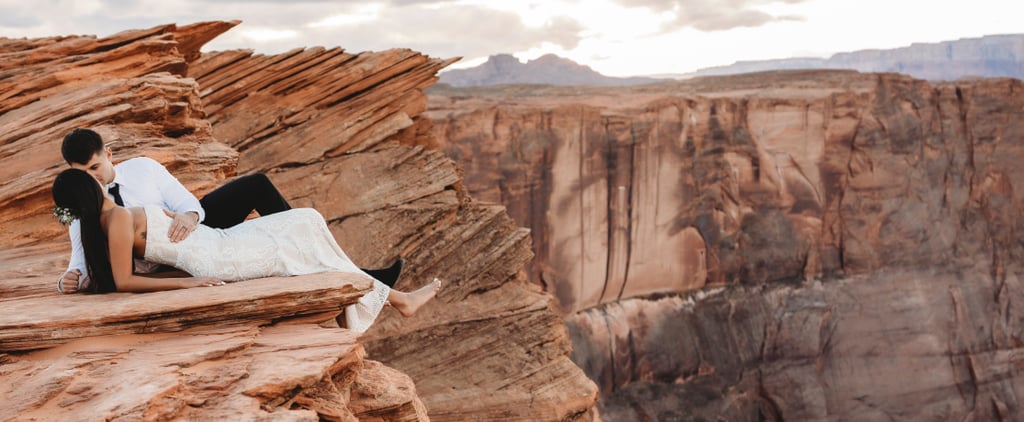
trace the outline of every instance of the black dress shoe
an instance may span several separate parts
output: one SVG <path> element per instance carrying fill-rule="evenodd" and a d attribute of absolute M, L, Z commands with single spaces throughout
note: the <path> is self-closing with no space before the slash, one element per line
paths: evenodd
<path fill-rule="evenodd" d="M 362 270 L 372 277 L 386 285 L 393 288 L 401 273 L 404 263 L 404 259 L 398 258 L 389 268 Z"/>

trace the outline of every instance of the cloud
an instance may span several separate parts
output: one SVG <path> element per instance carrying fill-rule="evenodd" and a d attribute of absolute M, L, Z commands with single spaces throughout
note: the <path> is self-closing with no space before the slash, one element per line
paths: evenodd
<path fill-rule="evenodd" d="M 32 16 L 12 11 L 6 11 L 5 9 L 4 13 L 0 14 L 0 27 L 5 28 L 10 28 L 14 29 L 21 28 L 29 28 L 41 24 L 41 20 Z"/>
<path fill-rule="evenodd" d="M 801 17 L 788 15 L 778 16 L 767 13 L 758 8 L 762 6 L 781 3 L 790 4 L 800 3 L 807 0 L 612 0 L 621 5 L 627 7 L 642 7 L 647 8 L 655 12 L 673 14 L 674 18 L 665 30 L 669 31 L 684 27 L 691 27 L 704 31 L 721 31 L 741 27 L 757 27 L 771 22 L 782 21 L 802 20 Z"/>
<path fill-rule="evenodd" d="M 30 28 L 42 25 L 44 21 L 36 16 L 32 7 L 22 2 L 15 0 L 0 0 L 0 36 L 6 35 L 17 38 L 22 37 L 26 35 L 18 35 L 19 31 L 24 31 Z"/>
<path fill-rule="evenodd" d="M 0 0 L 0 35 L 36 37 L 75 34 L 106 36 L 128 29 L 141 29 L 169 23 L 184 25 L 202 21 L 240 19 L 242 24 L 208 43 L 205 50 L 220 50 L 248 48 L 260 53 L 274 54 L 300 47 L 342 47 L 351 52 L 397 48 L 410 48 L 435 57 L 461 57 L 472 59 L 499 53 L 514 53 L 551 45 L 569 51 L 579 44 L 585 29 L 581 23 L 564 11 L 526 22 L 517 7 L 474 0 L 183 0 L 172 2 L 161 0 L 49 0 L 45 2 L 26 2 L 18 0 Z M 65 13 L 50 13 L 57 8 Z"/>
<path fill-rule="evenodd" d="M 539 26 L 526 26 L 518 14 L 476 6 L 443 2 L 403 1 L 409 5 L 394 5 L 387 7 L 369 7 L 362 3 L 352 5 L 334 14 L 319 13 L 312 19 L 307 19 L 300 25 L 291 25 L 302 34 L 296 37 L 278 42 L 252 43 L 234 32 L 244 32 L 249 20 L 210 44 L 210 49 L 223 49 L 243 47 L 275 52 L 303 46 L 340 46 L 350 51 L 379 50 L 394 48 L 410 48 L 432 56 L 445 58 L 459 56 L 469 58 L 486 56 L 497 53 L 523 51 L 548 42 L 570 50 L 580 42 L 582 26 L 572 18 L 556 17 Z M 263 24 L 267 30 L 274 26 Z"/>

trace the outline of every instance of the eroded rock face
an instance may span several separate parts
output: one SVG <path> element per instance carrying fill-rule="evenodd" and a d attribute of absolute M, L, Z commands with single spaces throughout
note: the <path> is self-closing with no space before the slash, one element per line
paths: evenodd
<path fill-rule="evenodd" d="M 845 418 L 856 417 L 1019 419 L 1017 354 L 1023 321 L 1012 296 L 1020 274 L 1023 173 L 1018 164 L 1024 157 L 1024 83 L 1010 78 L 934 84 L 894 74 L 836 72 L 786 72 L 699 79 L 654 87 L 609 89 L 524 87 L 432 90 L 429 114 L 446 150 L 464 165 L 466 187 L 475 197 L 508 205 L 511 216 L 531 229 L 536 257 L 529 269 L 531 279 L 555 293 L 567 314 L 576 361 L 602 389 L 601 415 L 613 420 L 673 419 L 695 414 L 732 420 Z"/>
<path fill-rule="evenodd" d="M 94 418 L 331 420 L 382 419 L 395 420 L 515 418 L 562 420 L 590 417 L 598 389 L 569 359 L 570 341 L 549 295 L 528 284 L 520 269 L 531 256 L 528 232 L 515 226 L 501 207 L 477 204 L 464 191 L 457 166 L 437 150 L 428 120 L 419 116 L 427 104 L 422 89 L 436 81 L 435 73 L 449 62 L 406 50 L 352 54 L 336 49 L 310 48 L 273 56 L 259 56 L 243 51 L 201 54 L 199 47 L 238 22 L 213 22 L 180 27 L 169 25 L 102 38 L 78 37 L 0 41 L 0 83 L 12 89 L 0 95 L 0 124 L 15 129 L 0 136 L 0 152 L 7 183 L 0 187 L 2 256 L 0 325 L 11 328 L 0 341 L 0 351 L 37 350 L 0 355 L 0 377 L 6 381 L 0 401 L 19 403 L 4 409 L 4 417 L 51 418 L 87 414 Z M 387 309 L 367 335 L 357 339 L 333 322 L 340 310 L 368 287 L 358 275 L 327 274 L 235 284 L 224 288 L 121 296 L 56 296 L 53 282 L 66 265 L 65 230 L 50 217 L 49 185 L 63 167 L 59 152 L 60 137 L 75 127 L 96 127 L 113 145 L 115 161 L 142 154 L 158 160 L 199 196 L 237 174 L 265 171 L 294 206 L 315 206 L 327 219 L 338 241 L 361 267 L 381 267 L 402 255 L 407 269 L 397 287 L 409 291 L 439 276 L 445 283 L 441 294 L 411 319 Z M 123 377 L 132 381 L 116 386 L 110 384 Z"/>
<path fill-rule="evenodd" d="M 213 139 L 194 82 L 182 77 L 187 65 L 174 37 L 174 26 L 160 26 L 148 30 L 128 31 L 107 38 L 83 37 L 60 37 L 37 39 L 0 39 L 0 71 L 0 125 L 7 129 L 0 133 L 0 176 L 5 182 L 0 188 L 0 221 L 6 222 L 0 230 L 6 248 L 37 243 L 63 235 L 63 228 L 53 223 L 48 211 L 52 205 L 49 190 L 54 175 L 66 166 L 59 153 L 60 139 L 74 127 L 93 127 L 102 133 L 116 156 L 125 159 L 143 152 L 164 164 L 188 186 L 200 193 L 210 190 L 232 173 L 236 164 L 236 152 Z M 232 27 L 227 22 L 191 25 L 186 30 L 202 43 Z"/>
<path fill-rule="evenodd" d="M 890 270 L 833 281 L 795 286 L 746 287 L 723 289 L 691 297 L 668 297 L 658 300 L 631 299 L 571 316 L 576 359 L 602 385 L 601 415 L 611 420 L 666 420 L 680 417 L 737 420 L 903 419 L 910 420 L 1015 420 L 1021 418 L 1021 346 L 1023 309 L 1020 304 L 1022 270 L 1018 265 L 1001 281 L 992 280 L 983 265 L 976 269 Z"/>
<path fill-rule="evenodd" d="M 510 215 L 532 231 L 537 258 L 530 268 L 531 277 L 555 293 L 566 310 L 573 311 L 625 298 L 661 292 L 685 292 L 707 284 L 755 283 L 867 272 L 890 266 L 925 265 L 985 256 L 999 273 L 1016 245 L 1023 174 L 1016 162 L 1022 157 L 1018 144 L 1024 136 L 1022 83 L 1018 80 L 998 79 L 934 85 L 898 75 L 868 75 L 849 72 L 799 72 L 705 79 L 647 88 L 601 89 L 513 88 L 509 90 L 432 90 L 430 115 L 435 121 L 435 133 L 466 169 L 466 186 L 475 197 L 509 205 Z"/>
<path fill-rule="evenodd" d="M 436 81 L 435 73 L 447 63 L 406 50 L 352 56 L 337 49 L 298 51 L 277 56 L 240 57 L 233 52 L 204 55 L 189 71 L 205 89 L 202 99 L 210 111 L 215 134 L 240 150 L 239 170 L 267 172 L 296 205 L 322 209 L 339 241 L 363 267 L 381 267 L 402 255 L 407 261 L 406 271 L 396 287 L 405 290 L 418 288 L 436 276 L 444 280 L 445 288 L 413 319 L 403 319 L 395 312 L 385 312 L 363 339 L 371 356 L 408 374 L 416 381 L 419 393 L 434 420 L 457 420 L 508 417 L 544 420 L 571 418 L 586 413 L 596 399 L 594 387 L 566 356 L 570 346 L 558 316 L 552 312 L 550 297 L 530 287 L 519 273 L 531 256 L 528 232 L 514 225 L 502 207 L 478 204 L 465 195 L 455 163 L 438 151 L 428 120 L 419 115 L 427 105 L 421 89 Z"/>

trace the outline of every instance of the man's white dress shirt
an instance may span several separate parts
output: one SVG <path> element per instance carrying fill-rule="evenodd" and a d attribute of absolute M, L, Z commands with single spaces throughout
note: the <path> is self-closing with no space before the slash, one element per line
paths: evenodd
<path fill-rule="evenodd" d="M 198 213 L 200 223 L 205 217 L 205 213 L 196 197 L 191 193 L 157 161 L 147 157 L 139 157 L 124 161 L 114 166 L 115 172 L 114 182 L 119 186 L 119 192 L 126 207 L 158 206 L 176 213 L 191 212 Z M 72 246 L 72 253 L 67 271 L 78 269 L 82 275 L 79 280 L 79 287 L 86 286 L 88 278 L 83 248 L 81 240 L 80 223 L 76 218 L 68 227 Z M 155 269 L 156 266 L 145 261 L 136 260 L 136 270 L 144 273 L 148 269 Z"/>

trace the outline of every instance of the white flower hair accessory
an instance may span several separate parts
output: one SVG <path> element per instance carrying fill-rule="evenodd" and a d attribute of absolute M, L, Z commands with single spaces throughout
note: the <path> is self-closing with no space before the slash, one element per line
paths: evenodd
<path fill-rule="evenodd" d="M 64 225 L 68 225 L 76 219 L 78 218 L 70 209 L 57 206 L 54 206 L 52 213 L 57 219 L 60 223 Z"/>

